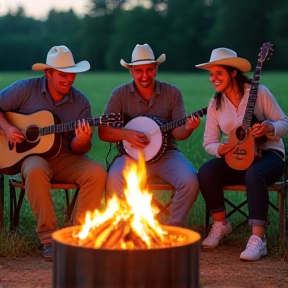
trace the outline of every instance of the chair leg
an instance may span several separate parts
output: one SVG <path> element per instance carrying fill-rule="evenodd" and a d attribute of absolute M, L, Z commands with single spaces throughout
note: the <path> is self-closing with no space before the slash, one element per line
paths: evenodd
<path fill-rule="evenodd" d="M 14 216 L 16 204 L 16 194 L 15 187 L 11 185 L 9 186 L 10 194 L 10 204 L 9 217 L 10 231 L 13 231 L 14 225 Z"/>
<path fill-rule="evenodd" d="M 285 212 L 284 201 L 284 192 L 283 194 L 281 190 L 280 192 L 276 193 L 278 194 L 278 201 L 279 221 L 279 236 L 280 240 L 284 245 L 285 239 L 285 215 L 284 210 Z"/>
<path fill-rule="evenodd" d="M 18 228 L 19 224 L 20 212 L 23 201 L 25 194 L 25 189 L 21 189 L 20 192 L 19 197 L 17 202 L 16 188 L 12 185 L 14 183 L 9 183 L 10 197 L 10 211 L 9 215 L 10 221 L 10 231 L 14 231 Z"/>
<path fill-rule="evenodd" d="M 25 189 L 21 189 L 20 194 L 18 200 L 18 201 L 14 214 L 14 218 L 13 227 L 15 231 L 18 228 L 19 224 L 20 212 L 22 205 L 25 194 Z"/>
<path fill-rule="evenodd" d="M 2 173 L 0 176 L 0 226 L 2 229 L 4 222 L 4 211 L 3 213 L 4 209 L 4 176 Z"/>
<path fill-rule="evenodd" d="M 69 226 L 69 225 L 72 220 L 71 218 L 72 218 L 73 211 L 76 203 L 80 188 L 77 188 L 72 199 L 71 203 L 70 204 L 68 189 L 65 189 L 66 200 L 67 208 L 65 215 L 65 217 L 64 226 Z"/>

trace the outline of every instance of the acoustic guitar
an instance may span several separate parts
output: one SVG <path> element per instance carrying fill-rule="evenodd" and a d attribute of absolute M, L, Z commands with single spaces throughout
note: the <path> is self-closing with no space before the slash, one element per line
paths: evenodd
<path fill-rule="evenodd" d="M 143 150 L 145 161 L 148 162 L 148 161 L 152 163 L 157 161 L 161 158 L 165 151 L 167 147 L 168 143 L 168 136 L 167 132 L 173 129 L 182 125 L 186 124 L 187 118 L 191 118 L 194 116 L 198 117 L 202 117 L 207 114 L 207 106 L 189 115 L 184 118 L 179 119 L 168 122 L 163 119 L 156 116 L 150 115 L 144 115 L 136 117 L 129 121 L 125 126 L 125 128 L 141 132 L 145 134 L 149 138 L 150 142 Z M 139 155 L 139 150 L 135 149 L 127 140 L 122 140 L 119 145 L 119 149 L 120 153 L 125 153 L 134 159 L 138 161 Z"/>
<path fill-rule="evenodd" d="M 260 75 L 261 71 L 264 61 L 269 59 L 272 54 L 274 45 L 268 42 L 263 44 L 258 55 L 258 59 L 255 71 L 253 76 L 252 83 L 247 104 L 241 127 L 234 128 L 229 135 L 228 139 L 228 143 L 235 147 L 225 155 L 225 159 L 227 164 L 232 168 L 236 170 L 245 170 L 250 167 L 254 160 L 261 157 L 261 147 L 266 137 L 260 137 L 256 138 L 252 135 L 252 131 L 251 127 L 257 122 L 254 112 L 255 105 L 257 97 L 258 90 L 260 79 Z"/>
<path fill-rule="evenodd" d="M 25 158 L 30 155 L 39 155 L 46 159 L 51 159 L 55 157 L 61 149 L 62 141 L 61 133 L 74 130 L 78 126 L 78 121 L 74 121 L 66 123 L 62 123 L 58 116 L 46 110 L 42 110 L 32 114 L 28 115 L 12 112 L 6 112 L 5 115 L 9 123 L 20 129 L 25 137 L 24 141 L 20 143 L 12 143 L 8 141 L 3 130 L 0 129 L 0 174 L 13 175 L 20 172 L 22 163 Z M 104 125 L 121 128 L 122 124 L 121 113 L 115 114 L 103 115 L 98 118 L 93 118 L 85 119 L 90 126 L 95 126 Z"/>

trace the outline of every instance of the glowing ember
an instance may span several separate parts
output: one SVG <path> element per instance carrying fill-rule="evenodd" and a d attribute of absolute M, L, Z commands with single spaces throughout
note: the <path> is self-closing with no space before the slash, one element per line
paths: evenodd
<path fill-rule="evenodd" d="M 96 210 L 93 213 L 87 212 L 85 222 L 80 232 L 74 233 L 68 241 L 81 246 L 97 248 L 124 249 L 140 249 L 165 247 L 170 246 L 174 246 L 185 240 L 186 236 L 181 234 L 174 235 L 165 231 L 154 217 L 158 209 L 151 206 L 152 194 L 145 190 L 146 180 L 146 172 L 144 156 L 140 155 L 138 164 L 134 164 L 130 167 L 127 166 L 123 174 L 127 184 L 127 187 L 124 192 L 126 201 L 120 200 L 115 196 L 108 202 L 106 210 L 103 212 Z"/>

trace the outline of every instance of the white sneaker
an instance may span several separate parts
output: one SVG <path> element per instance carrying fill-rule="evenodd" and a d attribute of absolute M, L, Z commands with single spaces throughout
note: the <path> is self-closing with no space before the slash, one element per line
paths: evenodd
<path fill-rule="evenodd" d="M 214 221 L 214 222 L 208 236 L 203 240 L 202 245 L 205 248 L 214 248 L 218 246 L 221 239 L 225 236 L 232 232 L 232 228 L 231 224 L 227 218 L 227 222 L 224 226 L 222 222 Z"/>
<path fill-rule="evenodd" d="M 242 260 L 251 261 L 255 261 L 259 260 L 262 256 L 266 256 L 268 254 L 267 251 L 267 246 L 265 241 L 264 241 L 259 237 L 255 235 L 250 236 L 250 237 L 245 249 L 240 255 L 240 259 Z"/>

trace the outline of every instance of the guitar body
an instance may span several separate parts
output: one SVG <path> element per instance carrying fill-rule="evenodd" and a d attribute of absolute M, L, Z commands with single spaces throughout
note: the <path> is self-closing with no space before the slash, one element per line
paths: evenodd
<path fill-rule="evenodd" d="M 254 113 L 260 79 L 260 75 L 263 63 L 267 59 L 272 55 L 273 47 L 274 45 L 268 42 L 263 44 L 258 55 L 258 59 L 256 67 L 251 84 L 250 92 L 246 106 L 246 110 L 243 118 L 242 125 L 234 129 L 230 134 L 228 139 L 228 143 L 235 147 L 225 155 L 225 159 L 227 164 L 232 168 L 236 170 L 244 170 L 248 169 L 255 159 L 260 159 L 262 152 L 262 144 L 267 140 L 265 135 L 256 138 L 252 136 L 252 131 L 251 127 L 257 122 L 258 122 Z"/>
<path fill-rule="evenodd" d="M 22 163 L 25 158 L 30 155 L 38 155 L 48 159 L 54 158 L 60 150 L 62 142 L 61 134 L 57 133 L 42 136 L 36 141 L 32 143 L 27 141 L 10 145 L 3 130 L 0 130 L 0 151 L 1 155 L 0 164 L 0 173 L 8 175 L 13 175 L 20 172 Z M 5 116 L 10 123 L 25 132 L 28 127 L 34 126 L 44 127 L 52 125 L 60 121 L 50 111 L 40 111 L 32 114 L 27 115 L 11 112 L 6 112 Z"/>
<path fill-rule="evenodd" d="M 225 157 L 226 163 L 232 168 L 236 170 L 244 170 L 248 169 L 253 162 L 255 158 L 255 138 L 252 134 L 252 129 L 248 128 L 247 130 L 241 126 L 236 128 L 229 134 L 228 143 L 229 144 L 235 147 L 226 154 Z"/>
<path fill-rule="evenodd" d="M 125 126 L 126 129 L 129 129 L 143 133 L 149 138 L 150 142 L 143 150 L 145 161 L 155 162 L 161 157 L 164 152 L 166 147 L 161 145 L 165 142 L 167 147 L 167 134 L 165 133 L 162 134 L 159 126 L 162 124 L 164 120 L 151 116 L 138 116 L 128 122 Z M 135 149 L 128 141 L 124 140 L 122 142 L 125 152 L 134 159 L 137 160 L 139 159 L 139 150 Z M 159 150 L 160 154 L 158 155 Z"/>

